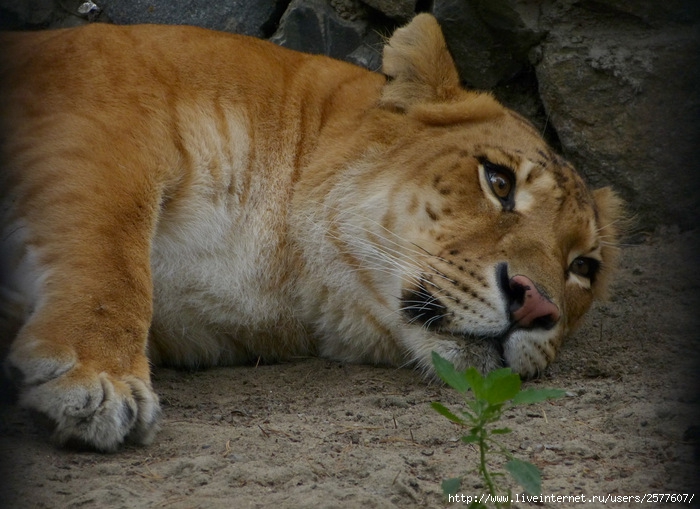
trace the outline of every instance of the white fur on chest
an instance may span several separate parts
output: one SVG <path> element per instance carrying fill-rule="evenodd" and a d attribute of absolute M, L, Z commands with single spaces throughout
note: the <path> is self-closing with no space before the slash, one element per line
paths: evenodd
<path fill-rule="evenodd" d="M 188 123 L 182 136 L 190 163 L 187 185 L 181 197 L 163 212 L 153 241 L 151 262 L 154 287 L 154 314 L 151 338 L 151 355 L 155 360 L 184 364 L 210 364 L 246 362 L 254 354 L 276 356 L 265 339 L 269 336 L 282 336 L 281 347 L 300 335 L 286 284 L 282 281 L 285 270 L 285 255 L 281 247 L 284 242 L 285 204 L 278 198 L 287 194 L 276 187 L 284 185 L 284 179 L 270 179 L 250 167 L 249 148 L 250 140 L 245 124 L 237 118 L 227 118 L 228 133 L 217 132 L 220 127 L 200 116 L 198 121 Z"/>

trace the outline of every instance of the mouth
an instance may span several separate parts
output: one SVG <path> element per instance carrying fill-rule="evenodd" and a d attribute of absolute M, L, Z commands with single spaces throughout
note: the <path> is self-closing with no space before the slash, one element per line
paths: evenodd
<path fill-rule="evenodd" d="M 504 353 L 504 344 L 515 328 L 512 324 L 505 330 L 496 334 L 476 334 L 451 330 L 447 327 L 450 317 L 454 315 L 440 300 L 436 295 L 426 288 L 425 283 L 421 282 L 416 288 L 403 290 L 401 300 L 401 310 L 409 324 L 416 325 L 435 333 L 451 339 L 458 339 L 470 343 L 487 343 L 493 346 L 501 360 L 501 364 L 505 366 Z"/>
<path fill-rule="evenodd" d="M 441 332 L 447 317 L 448 312 L 447 307 L 442 304 L 439 299 L 426 288 L 424 282 L 421 282 L 415 289 L 406 289 L 402 292 L 401 301 L 401 308 L 402 312 L 407 319 L 409 323 L 420 325 L 432 331 Z"/>

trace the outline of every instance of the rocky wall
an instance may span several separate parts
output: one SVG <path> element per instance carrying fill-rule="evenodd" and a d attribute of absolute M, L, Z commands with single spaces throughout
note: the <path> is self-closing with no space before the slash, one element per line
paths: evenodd
<path fill-rule="evenodd" d="M 440 21 L 464 83 L 470 87 L 492 90 L 500 99 L 532 120 L 562 153 L 571 160 L 594 186 L 612 185 L 626 198 L 640 232 L 663 226 L 693 228 L 700 209 L 700 96 L 697 85 L 700 81 L 700 2 L 689 0 L 351 0 L 100 0 L 0 0 L 0 28 L 25 29 L 72 26 L 90 22 L 190 24 L 266 38 L 284 46 L 309 52 L 327 54 L 376 70 L 380 69 L 382 39 L 418 12 L 432 12 Z"/>

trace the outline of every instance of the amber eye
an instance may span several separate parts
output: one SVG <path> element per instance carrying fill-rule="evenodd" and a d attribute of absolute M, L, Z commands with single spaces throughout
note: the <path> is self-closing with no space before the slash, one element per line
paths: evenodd
<path fill-rule="evenodd" d="M 504 210 L 512 211 L 515 205 L 514 201 L 515 181 L 515 175 L 509 168 L 492 163 L 482 158 L 481 162 L 483 166 L 486 178 L 491 189 L 494 194 L 500 201 L 503 206 Z"/>
<path fill-rule="evenodd" d="M 599 268 L 600 262 L 592 258 L 583 257 L 579 257 L 574 259 L 569 268 L 569 272 L 593 281 Z"/>
<path fill-rule="evenodd" d="M 502 199 L 507 199 L 510 193 L 512 186 L 511 182 L 507 175 L 504 172 L 496 171 L 489 174 L 489 182 L 492 189 L 494 193 L 498 197 Z"/>

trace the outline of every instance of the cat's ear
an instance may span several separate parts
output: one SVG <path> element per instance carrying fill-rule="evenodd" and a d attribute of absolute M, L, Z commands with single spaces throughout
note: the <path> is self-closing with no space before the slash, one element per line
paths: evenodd
<path fill-rule="evenodd" d="M 435 18 L 428 14 L 419 14 L 407 25 L 396 30 L 385 46 L 383 52 L 383 72 L 388 78 L 388 82 L 382 91 L 382 105 L 402 110 L 417 102 L 435 102 L 448 101 L 461 91 L 458 73 L 453 60 L 448 50 L 440 27 Z"/>
<path fill-rule="evenodd" d="M 426 123 L 440 125 L 466 121 L 477 121 L 503 114 L 504 108 L 489 94 L 465 90 L 461 86 L 459 76 L 453 59 L 449 52 L 440 27 L 436 19 L 428 14 L 419 14 L 405 27 L 397 29 L 384 47 L 383 54 L 383 72 L 387 77 L 387 82 L 382 90 L 380 106 L 394 111 L 410 112 L 413 116 Z"/>
<path fill-rule="evenodd" d="M 603 263 L 596 279 L 595 291 L 598 298 L 607 298 L 608 282 L 612 272 L 617 268 L 620 251 L 619 241 L 631 228 L 634 220 L 627 215 L 624 202 L 610 187 L 604 187 L 593 191 L 593 197 L 596 205 L 599 233 L 602 242 L 601 253 Z"/>

